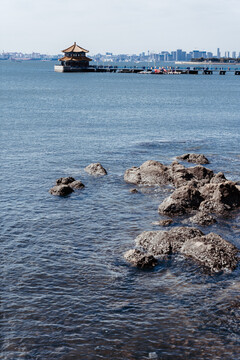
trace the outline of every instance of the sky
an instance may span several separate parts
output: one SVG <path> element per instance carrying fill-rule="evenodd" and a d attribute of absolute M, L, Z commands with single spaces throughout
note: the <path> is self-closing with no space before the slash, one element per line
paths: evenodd
<path fill-rule="evenodd" d="M 81 46 L 89 50 L 92 55 L 99 53 L 111 52 L 115 54 L 125 53 L 130 54 L 150 51 L 157 53 L 164 50 L 170 51 L 178 49 L 189 51 L 196 49 L 210 51 L 216 54 L 216 50 L 219 46 L 223 54 L 226 51 L 240 51 L 239 35 L 240 31 L 240 0 L 132 0 L 1 0 L 0 25 L 0 51 L 10 52 L 14 51 L 28 53 L 37 52 L 49 54 L 58 54 L 75 41 Z"/>

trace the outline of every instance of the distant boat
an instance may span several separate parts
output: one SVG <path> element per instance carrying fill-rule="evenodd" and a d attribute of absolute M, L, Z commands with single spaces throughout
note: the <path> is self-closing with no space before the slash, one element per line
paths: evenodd
<path fill-rule="evenodd" d="M 152 71 L 148 70 L 142 70 L 144 71 L 140 71 L 139 74 L 152 74 Z"/>

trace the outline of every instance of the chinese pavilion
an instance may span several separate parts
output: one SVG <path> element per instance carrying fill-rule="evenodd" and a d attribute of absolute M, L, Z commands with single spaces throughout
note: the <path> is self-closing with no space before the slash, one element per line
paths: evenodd
<path fill-rule="evenodd" d="M 64 54 L 64 56 L 58 60 L 61 62 L 61 66 L 57 65 L 55 67 L 55 71 L 65 72 L 66 71 L 92 71 L 89 67 L 89 63 L 92 59 L 88 58 L 86 55 L 89 51 L 79 46 L 78 46 L 75 41 L 74 44 L 68 48 L 62 51 Z"/>

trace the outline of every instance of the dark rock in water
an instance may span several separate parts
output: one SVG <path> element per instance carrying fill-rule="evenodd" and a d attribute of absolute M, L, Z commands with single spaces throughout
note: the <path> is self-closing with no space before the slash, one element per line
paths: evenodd
<path fill-rule="evenodd" d="M 135 184 L 137 185 L 141 183 L 141 179 L 140 168 L 138 167 L 133 167 L 125 171 L 124 178 L 125 181 L 129 183 Z"/>
<path fill-rule="evenodd" d="M 63 177 L 56 180 L 56 185 L 62 185 L 60 184 L 64 185 L 67 185 L 75 181 L 76 180 L 72 177 Z"/>
<path fill-rule="evenodd" d="M 151 268 L 157 265 L 158 261 L 153 257 L 155 256 L 149 255 L 144 253 L 139 250 L 135 249 L 131 249 L 124 254 L 124 258 L 130 263 L 134 266 L 138 267 L 142 269 L 147 268 Z"/>
<path fill-rule="evenodd" d="M 188 168 L 188 173 L 192 174 L 195 180 L 201 183 L 206 184 L 204 183 L 209 183 L 212 178 L 214 175 L 213 171 L 207 168 L 200 165 L 199 165 L 192 167 Z"/>
<path fill-rule="evenodd" d="M 198 165 L 194 167 L 186 168 L 182 165 L 175 161 L 170 166 L 166 166 L 161 163 L 157 161 L 149 160 L 144 163 L 139 167 L 133 167 L 125 171 L 124 178 L 126 182 L 138 185 L 146 185 L 150 186 L 161 185 L 174 185 L 175 187 L 179 187 L 187 184 L 194 181 L 196 182 L 197 186 L 204 185 L 205 183 L 209 183 L 211 179 L 214 175 L 213 171 L 202 166 Z"/>
<path fill-rule="evenodd" d="M 212 225 L 212 224 L 216 223 L 216 219 L 211 215 L 207 213 L 201 212 L 199 211 L 196 215 L 188 219 L 189 222 L 204 226 Z"/>
<path fill-rule="evenodd" d="M 100 176 L 107 175 L 107 172 L 100 163 L 93 163 L 89 165 L 84 169 L 88 174 L 93 175 Z"/>
<path fill-rule="evenodd" d="M 139 167 L 133 167 L 125 171 L 124 178 L 125 181 L 129 183 L 147 185 L 151 186 L 154 185 L 162 185 L 166 184 L 170 182 L 170 180 L 168 172 L 168 167 L 164 166 L 164 165 L 157 161 L 149 160 L 144 163 Z"/>
<path fill-rule="evenodd" d="M 77 180 L 76 180 L 69 184 L 70 187 L 74 189 L 81 189 L 85 187 L 85 186 L 81 181 Z"/>
<path fill-rule="evenodd" d="M 50 194 L 55 195 L 62 196 L 64 196 L 68 195 L 74 191 L 73 189 L 81 189 L 85 186 L 84 185 L 81 181 L 77 180 L 76 180 L 72 177 L 63 177 L 56 180 L 56 186 L 55 186 L 49 190 Z"/>
<path fill-rule="evenodd" d="M 170 180 L 168 172 L 168 167 L 164 165 L 157 161 L 149 160 L 144 163 L 140 166 L 141 182 L 142 184 L 149 185 L 161 185 L 166 184 L 170 182 Z"/>
<path fill-rule="evenodd" d="M 233 182 L 229 181 L 225 181 L 224 183 L 214 184 L 210 184 L 201 188 L 201 192 L 205 200 L 201 204 L 199 208 L 200 211 L 219 214 L 224 214 L 239 207 L 240 205 L 240 191 L 238 187 Z"/>
<path fill-rule="evenodd" d="M 197 188 L 196 188 L 194 183 L 191 182 L 187 185 L 178 188 L 159 205 L 158 212 L 161 214 L 170 216 L 181 215 L 188 213 L 190 213 L 195 210 L 198 210 L 206 215 L 211 213 L 224 214 L 239 207 L 240 205 L 240 190 L 232 181 L 226 181 L 222 183 L 208 183 Z"/>
<path fill-rule="evenodd" d="M 151 224 L 158 226 L 162 226 L 166 227 L 172 224 L 173 222 L 173 220 L 171 219 L 164 219 L 166 220 L 162 220 L 154 222 Z"/>
<path fill-rule="evenodd" d="M 171 179 L 171 181 L 175 187 L 179 187 L 187 184 L 188 182 L 193 180 L 194 179 L 192 174 L 190 174 L 187 168 L 186 168 L 176 161 L 172 163 L 169 168 L 169 172 Z"/>
<path fill-rule="evenodd" d="M 216 234 L 212 233 L 205 235 L 198 229 L 193 227 L 175 227 L 168 231 L 146 231 L 140 234 L 135 240 L 137 246 L 143 248 L 149 254 L 162 257 L 170 254 L 179 253 L 183 254 L 194 259 L 202 265 L 203 265 L 213 272 L 216 272 L 226 270 L 234 270 L 238 262 L 238 249 L 233 245 Z M 140 257 L 141 251 L 140 250 L 135 250 L 138 252 Z"/>
<path fill-rule="evenodd" d="M 218 235 L 214 233 L 210 233 L 210 234 L 199 237 L 195 237 L 194 239 L 190 239 L 185 242 L 181 248 L 180 252 L 185 255 L 193 258 L 202 265 L 208 268 L 213 272 L 217 272 L 225 270 L 233 270 L 236 268 L 238 261 L 237 257 L 238 249 L 233 245 L 228 242 Z"/>
<path fill-rule="evenodd" d="M 65 196 L 71 194 L 73 191 L 72 187 L 71 187 L 68 185 L 57 185 L 53 187 L 49 190 L 49 192 L 50 194 L 58 196 Z"/>
<path fill-rule="evenodd" d="M 142 247 L 146 251 L 151 254 L 155 256 L 163 255 L 167 255 L 178 252 L 183 244 L 187 239 L 192 238 L 203 235 L 203 234 L 199 229 L 191 227 L 175 227 L 167 231 L 161 231 L 163 230 L 155 231 L 146 231 L 137 236 L 135 240 L 136 245 Z"/>
<path fill-rule="evenodd" d="M 132 193 L 138 193 L 138 190 L 134 188 L 135 189 L 133 189 L 128 190 Z"/>
<path fill-rule="evenodd" d="M 193 210 L 198 208 L 200 204 L 203 199 L 200 193 L 195 187 L 190 184 L 191 185 L 186 185 L 176 189 L 174 192 L 159 205 L 158 212 L 161 214 L 170 215 L 182 215 Z"/>
<path fill-rule="evenodd" d="M 209 164 L 209 162 L 207 158 L 202 154 L 187 153 L 177 157 L 177 159 L 185 161 L 192 163 L 201 164 Z"/>

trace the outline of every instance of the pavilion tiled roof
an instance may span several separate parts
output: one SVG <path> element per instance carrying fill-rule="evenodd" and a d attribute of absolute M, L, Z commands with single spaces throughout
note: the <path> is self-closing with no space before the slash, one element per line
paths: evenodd
<path fill-rule="evenodd" d="M 57 60 L 60 61 L 91 61 L 93 60 L 85 56 L 81 56 L 75 57 L 74 56 L 70 57 L 65 56 Z"/>
<path fill-rule="evenodd" d="M 64 50 L 61 51 L 65 53 L 70 52 L 83 52 L 88 53 L 89 51 L 77 45 L 75 41 L 74 44 L 68 48 Z"/>

